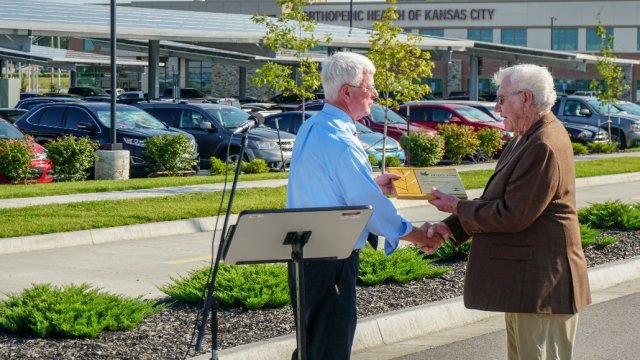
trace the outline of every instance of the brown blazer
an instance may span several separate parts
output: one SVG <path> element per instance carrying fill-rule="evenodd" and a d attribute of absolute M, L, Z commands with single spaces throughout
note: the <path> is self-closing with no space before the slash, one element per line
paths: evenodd
<path fill-rule="evenodd" d="M 457 208 L 458 215 L 453 215 L 444 220 L 453 232 L 454 241 L 458 246 L 472 236 L 473 240 L 468 262 L 464 288 L 464 303 L 467 308 L 505 312 L 571 314 L 581 310 L 591 303 L 586 263 L 581 244 L 575 197 L 575 171 L 572 147 L 566 131 L 562 125 L 552 114 L 548 114 L 535 123 L 518 141 L 507 145 L 480 199 L 460 201 Z"/>

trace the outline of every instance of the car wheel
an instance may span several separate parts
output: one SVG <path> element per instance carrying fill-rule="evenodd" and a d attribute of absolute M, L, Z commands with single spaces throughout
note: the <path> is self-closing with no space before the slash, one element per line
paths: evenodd
<path fill-rule="evenodd" d="M 487 161 L 489 161 L 488 160 L 485 154 L 481 150 L 477 150 L 475 153 L 470 156 L 470 160 L 474 163 L 483 163 Z"/>
<path fill-rule="evenodd" d="M 617 129 L 612 129 L 611 134 L 611 141 L 614 142 L 618 142 L 619 144 L 619 149 L 623 150 L 627 148 L 627 144 L 625 135 L 624 134 L 621 130 Z"/>
<path fill-rule="evenodd" d="M 234 165 L 238 163 L 240 149 L 230 149 L 229 154 L 226 160 L 228 164 L 229 163 L 234 164 Z M 243 162 L 248 162 L 249 160 L 246 154 L 244 154 L 243 158 Z"/>

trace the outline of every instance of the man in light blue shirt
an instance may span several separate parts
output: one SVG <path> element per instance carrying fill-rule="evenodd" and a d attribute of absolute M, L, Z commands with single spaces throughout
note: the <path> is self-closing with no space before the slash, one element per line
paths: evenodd
<path fill-rule="evenodd" d="M 303 124 L 297 134 L 293 151 L 288 184 L 287 208 L 325 207 L 360 205 L 372 205 L 374 210 L 371 218 L 356 244 L 351 256 L 345 260 L 305 261 L 304 277 L 305 297 L 304 321 L 307 335 L 306 347 L 308 359 L 349 359 L 357 321 L 355 288 L 359 261 L 359 251 L 365 245 L 368 232 L 385 237 L 385 253 L 390 254 L 397 248 L 400 238 L 409 241 L 430 253 L 439 247 L 443 241 L 440 237 L 426 238 L 427 223 L 419 229 L 402 217 L 387 197 L 395 192 L 392 182 L 398 176 L 385 173 L 374 180 L 368 157 L 357 138 L 354 121 L 370 113 L 370 109 L 377 94 L 373 79 L 375 68 L 369 59 L 356 53 L 340 52 L 330 57 L 323 63 L 321 76 L 325 95 L 325 104 L 322 110 Z M 296 304 L 295 293 L 295 266 L 289 263 L 289 282 L 292 304 Z M 295 351 L 292 358 L 298 358 Z"/>

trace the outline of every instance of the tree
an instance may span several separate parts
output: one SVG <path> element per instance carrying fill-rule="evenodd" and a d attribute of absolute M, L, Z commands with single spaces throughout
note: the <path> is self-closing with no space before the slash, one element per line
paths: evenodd
<path fill-rule="evenodd" d="M 373 23 L 374 30 L 369 37 L 371 44 L 368 55 L 376 67 L 376 73 L 374 79 L 381 98 L 377 101 L 385 107 L 383 149 L 386 147 L 387 117 L 389 108 L 396 107 L 407 101 L 418 100 L 431 91 L 429 85 L 422 82 L 425 78 L 431 77 L 431 71 L 434 65 L 430 58 L 430 52 L 422 51 L 417 45 L 423 37 L 416 34 L 406 34 L 406 41 L 398 37 L 403 31 L 402 27 L 394 25 L 394 21 L 398 18 L 396 0 L 385 0 L 389 5 L 383 12 L 381 20 Z M 385 152 L 383 151 L 381 170 L 385 173 Z M 407 162 L 409 158 L 409 149 L 407 149 Z"/>
<path fill-rule="evenodd" d="M 601 40 L 600 57 L 596 65 L 597 70 L 602 80 L 592 79 L 590 83 L 590 88 L 595 91 L 598 98 L 607 108 L 607 118 L 609 139 L 610 143 L 612 138 L 611 129 L 611 118 L 610 111 L 613 103 L 617 102 L 624 91 L 628 89 L 628 85 L 624 81 L 624 73 L 621 66 L 617 65 L 614 61 L 616 58 L 612 50 L 614 38 L 613 34 L 608 35 L 600 20 L 600 12 L 596 16 L 598 23 L 595 31 Z"/>
<path fill-rule="evenodd" d="M 252 83 L 259 86 L 268 86 L 271 90 L 280 91 L 286 95 L 295 95 L 301 99 L 303 104 L 303 112 L 305 99 L 313 99 L 315 96 L 314 92 L 320 87 L 321 81 L 317 62 L 312 59 L 307 51 L 319 45 L 319 41 L 314 35 L 317 24 L 313 21 L 302 11 L 302 6 L 306 4 L 304 0 L 276 0 L 276 4 L 281 5 L 283 10 L 281 16 L 275 19 L 264 15 L 252 15 L 252 21 L 257 24 L 264 24 L 267 28 L 263 44 L 271 49 L 274 53 L 291 55 L 295 58 L 299 74 L 299 81 L 296 81 L 296 75 L 293 68 L 270 60 L 257 70 L 257 75 L 251 78 Z M 327 34 L 323 40 L 327 44 L 331 42 L 331 35 Z"/>

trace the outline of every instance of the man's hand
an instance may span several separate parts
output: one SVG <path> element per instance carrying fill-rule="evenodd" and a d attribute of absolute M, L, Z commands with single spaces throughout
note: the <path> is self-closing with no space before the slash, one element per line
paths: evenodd
<path fill-rule="evenodd" d="M 396 191 L 392 181 L 402 178 L 398 174 L 386 173 L 379 176 L 375 179 L 376 184 L 378 184 L 384 195 L 396 195 Z"/>
<path fill-rule="evenodd" d="M 450 229 L 446 223 L 440 222 L 441 223 L 431 224 L 429 227 L 425 228 L 426 234 L 427 232 L 427 237 L 439 237 L 446 240 L 450 238 L 452 234 L 451 230 Z M 423 226 L 423 228 L 424 228 L 427 223 L 426 222 Z"/>
<path fill-rule="evenodd" d="M 424 252 L 430 255 L 436 252 L 439 247 L 445 242 L 447 238 L 442 238 L 439 232 L 434 232 L 433 236 L 428 236 L 427 230 L 432 225 L 427 222 L 419 228 L 415 228 L 406 236 L 402 238 L 408 241 L 418 247 Z"/>
<path fill-rule="evenodd" d="M 429 200 L 429 203 L 433 205 L 440 211 L 441 211 L 453 214 L 457 214 L 457 207 L 459 200 L 456 196 L 450 195 L 442 192 L 435 188 L 432 188 L 431 194 L 435 196 L 436 198 L 432 200 Z"/>

